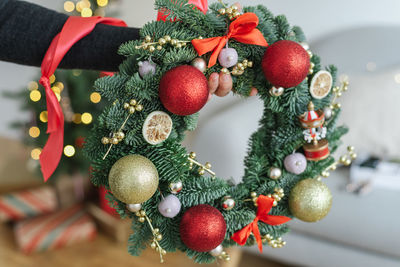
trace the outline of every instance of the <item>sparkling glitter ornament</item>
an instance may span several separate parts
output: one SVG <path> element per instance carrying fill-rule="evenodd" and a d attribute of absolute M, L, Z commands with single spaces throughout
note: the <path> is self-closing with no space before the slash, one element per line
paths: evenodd
<path fill-rule="evenodd" d="M 182 190 L 183 186 L 182 182 L 180 181 L 176 181 L 178 182 L 173 182 L 169 184 L 169 188 L 171 193 L 173 194 L 177 194 Z"/>
<path fill-rule="evenodd" d="M 223 251 L 223 247 L 222 245 L 218 245 L 217 247 L 209 251 L 209 252 L 212 256 L 216 257 L 221 255 Z"/>
<path fill-rule="evenodd" d="M 207 69 L 207 65 L 206 61 L 202 58 L 195 58 L 191 63 L 191 65 L 199 70 L 204 73 L 206 70 Z"/>
<path fill-rule="evenodd" d="M 327 96 L 329 93 L 332 87 L 333 81 L 332 75 L 328 71 L 322 70 L 316 73 L 313 77 L 311 81 L 310 88 L 310 93 L 314 99 L 321 99 Z"/>
<path fill-rule="evenodd" d="M 307 161 L 304 155 L 300 153 L 294 153 L 285 157 L 284 162 L 285 169 L 289 172 L 294 174 L 298 175 L 304 172 L 307 166 Z"/>
<path fill-rule="evenodd" d="M 222 206 L 224 210 L 230 210 L 234 208 L 235 204 L 235 200 L 230 196 L 225 196 L 222 201 Z"/>
<path fill-rule="evenodd" d="M 218 61 L 221 66 L 227 68 L 229 68 L 237 64 L 238 62 L 238 54 L 235 48 L 223 48 L 220 53 L 218 57 Z"/>
<path fill-rule="evenodd" d="M 262 60 L 262 68 L 265 76 L 270 83 L 276 87 L 282 87 L 287 88 L 296 86 L 304 80 L 309 72 L 310 64 L 310 58 L 306 50 L 296 42 L 288 40 L 281 40 L 274 43 L 267 48 Z"/>
<path fill-rule="evenodd" d="M 180 227 L 180 237 L 184 244 L 191 249 L 200 252 L 206 252 L 212 250 L 222 243 L 224 239 L 226 231 L 226 223 L 221 213 L 215 208 L 206 204 L 200 204 L 189 209 L 185 212 L 181 220 Z"/>
<path fill-rule="evenodd" d="M 140 155 L 129 155 L 121 158 L 114 163 L 109 173 L 109 183 L 112 194 L 121 201 L 127 203 L 141 203 L 147 201 L 154 194 L 158 187 L 159 179 L 157 170 L 153 163 L 148 159 Z"/>
<path fill-rule="evenodd" d="M 156 71 L 156 64 L 154 62 L 150 61 L 141 61 L 138 63 L 139 67 L 139 73 L 141 77 L 144 77 L 146 75 L 154 75 Z"/>
<path fill-rule="evenodd" d="M 162 111 L 154 111 L 149 114 L 143 123 L 142 132 L 144 139 L 150 144 L 155 145 L 160 143 L 166 140 L 169 136 L 172 130 L 173 123 L 172 120 L 168 114 Z"/>
<path fill-rule="evenodd" d="M 332 196 L 330 191 L 328 187 L 322 182 L 315 179 L 308 178 L 300 181 L 293 187 L 290 193 L 289 198 L 289 206 L 290 210 L 295 217 L 303 221 L 310 222 L 315 222 L 320 220 L 326 216 L 330 210 L 332 203 Z"/>
<path fill-rule="evenodd" d="M 142 207 L 142 205 L 140 204 L 127 204 L 127 209 L 132 212 L 134 213 L 140 211 Z"/>
<path fill-rule="evenodd" d="M 269 178 L 276 180 L 280 178 L 282 174 L 282 170 L 280 168 L 276 167 L 271 167 L 268 174 Z"/>
<path fill-rule="evenodd" d="M 164 198 L 163 198 L 161 202 L 159 203 L 158 208 L 159 212 L 165 217 L 172 218 L 176 216 L 180 211 L 181 207 L 181 202 L 175 195 L 171 194 Z"/>
<path fill-rule="evenodd" d="M 182 65 L 167 71 L 161 79 L 159 87 L 159 96 L 162 103 L 166 109 L 175 114 L 183 116 L 190 115 L 199 111 L 206 103 L 209 95 L 208 82 L 204 74 L 193 66 L 186 65 Z"/>

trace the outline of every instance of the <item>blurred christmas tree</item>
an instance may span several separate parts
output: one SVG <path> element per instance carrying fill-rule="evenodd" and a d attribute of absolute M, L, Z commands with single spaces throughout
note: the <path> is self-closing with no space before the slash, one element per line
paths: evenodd
<path fill-rule="evenodd" d="M 96 71 L 76 70 L 58 70 L 51 78 L 52 89 L 61 103 L 65 119 L 64 142 L 64 154 L 54 176 L 62 174 L 74 175 L 75 174 L 87 174 L 90 165 L 88 159 L 84 157 L 82 150 L 83 144 L 90 130 L 93 117 L 97 117 L 104 108 L 104 104 L 99 93 L 93 92 L 92 88 L 95 80 L 102 74 Z M 39 165 L 38 161 L 41 151 L 45 144 L 48 137 L 46 133 L 47 127 L 47 120 L 46 101 L 43 87 L 37 82 L 40 77 L 39 72 L 37 78 L 29 82 L 27 87 L 16 93 L 9 93 L 6 95 L 21 100 L 21 110 L 30 112 L 30 119 L 27 121 L 14 122 L 12 127 L 21 129 L 24 134 L 24 143 L 32 147 L 31 155 L 32 161 L 31 167 L 39 172 Z M 95 16 L 105 16 L 107 10 L 107 15 L 112 15 L 116 13 L 116 8 L 118 0 L 84 0 L 80 1 L 65 1 L 63 4 L 64 11 L 70 15 L 86 17 Z"/>

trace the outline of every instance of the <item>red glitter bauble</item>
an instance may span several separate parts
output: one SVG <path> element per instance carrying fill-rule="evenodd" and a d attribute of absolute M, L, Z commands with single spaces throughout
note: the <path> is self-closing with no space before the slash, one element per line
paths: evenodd
<path fill-rule="evenodd" d="M 308 74 L 310 66 L 310 57 L 306 50 L 299 44 L 293 41 L 287 40 L 282 40 L 274 43 L 266 49 L 265 53 L 262 60 L 262 67 L 264 74 L 267 79 L 273 86 L 287 88 L 296 86 L 304 80 Z"/>
<path fill-rule="evenodd" d="M 193 250 L 200 252 L 206 252 L 212 250 L 222 243 L 224 239 L 226 231 L 226 223 L 223 216 L 218 209 L 206 204 L 201 204 L 188 209 L 183 216 L 180 225 L 180 233 L 181 239 L 186 246 Z"/>
<path fill-rule="evenodd" d="M 208 82 L 204 74 L 193 66 L 183 65 L 174 68 L 166 72 L 161 79 L 159 86 L 159 96 L 162 103 L 166 109 L 175 114 L 184 116 L 193 114 L 199 111 L 206 103 L 209 95 Z"/>

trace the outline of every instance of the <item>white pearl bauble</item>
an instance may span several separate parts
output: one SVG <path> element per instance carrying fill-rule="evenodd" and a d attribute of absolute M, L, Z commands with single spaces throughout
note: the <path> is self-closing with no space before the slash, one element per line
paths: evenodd
<path fill-rule="evenodd" d="M 280 178 L 282 174 L 282 170 L 280 168 L 276 167 L 271 167 L 269 171 L 269 176 L 270 178 L 275 180 Z"/>
<path fill-rule="evenodd" d="M 172 194 L 177 194 L 182 190 L 183 186 L 182 182 L 181 181 L 177 181 L 177 182 L 170 183 L 169 187 Z"/>
<path fill-rule="evenodd" d="M 325 119 L 329 120 L 332 116 L 333 114 L 332 109 L 329 107 L 325 107 L 323 110 L 325 118 Z"/>
<path fill-rule="evenodd" d="M 135 213 L 133 212 L 137 212 L 141 210 L 142 206 L 141 204 L 127 204 L 127 209 L 132 212 Z"/>
<path fill-rule="evenodd" d="M 195 58 L 191 63 L 192 66 L 196 68 L 202 72 L 205 72 L 207 68 L 207 66 L 206 61 L 202 58 Z"/>
<path fill-rule="evenodd" d="M 222 49 L 218 57 L 218 61 L 221 66 L 227 68 L 229 68 L 237 64 L 238 62 L 238 55 L 237 51 L 233 48 L 226 48 Z"/>
<path fill-rule="evenodd" d="M 229 196 L 225 196 L 223 199 L 222 204 L 223 209 L 226 210 L 230 210 L 234 208 L 235 204 L 235 200 Z"/>
<path fill-rule="evenodd" d="M 212 256 L 216 257 L 221 255 L 223 251 L 223 249 L 222 245 L 218 245 L 217 247 L 210 251 L 209 252 Z"/>
<path fill-rule="evenodd" d="M 181 203 L 180 201 L 175 195 L 171 194 L 166 197 L 159 203 L 158 208 L 159 212 L 165 217 L 172 218 L 176 216 L 180 211 L 181 207 Z"/>

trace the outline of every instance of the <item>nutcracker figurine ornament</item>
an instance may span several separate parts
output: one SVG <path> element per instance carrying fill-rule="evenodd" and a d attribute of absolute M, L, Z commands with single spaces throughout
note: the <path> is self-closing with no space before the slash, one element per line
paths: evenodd
<path fill-rule="evenodd" d="M 308 105 L 308 111 L 303 114 L 299 117 L 300 124 L 305 130 L 303 131 L 304 137 L 307 142 L 303 147 L 305 156 L 307 160 L 315 161 L 319 161 L 324 159 L 328 157 L 330 153 L 328 146 L 328 142 L 325 138 L 326 134 L 326 127 L 323 126 L 325 119 L 323 110 L 314 111 L 314 104 L 310 101 Z"/>

